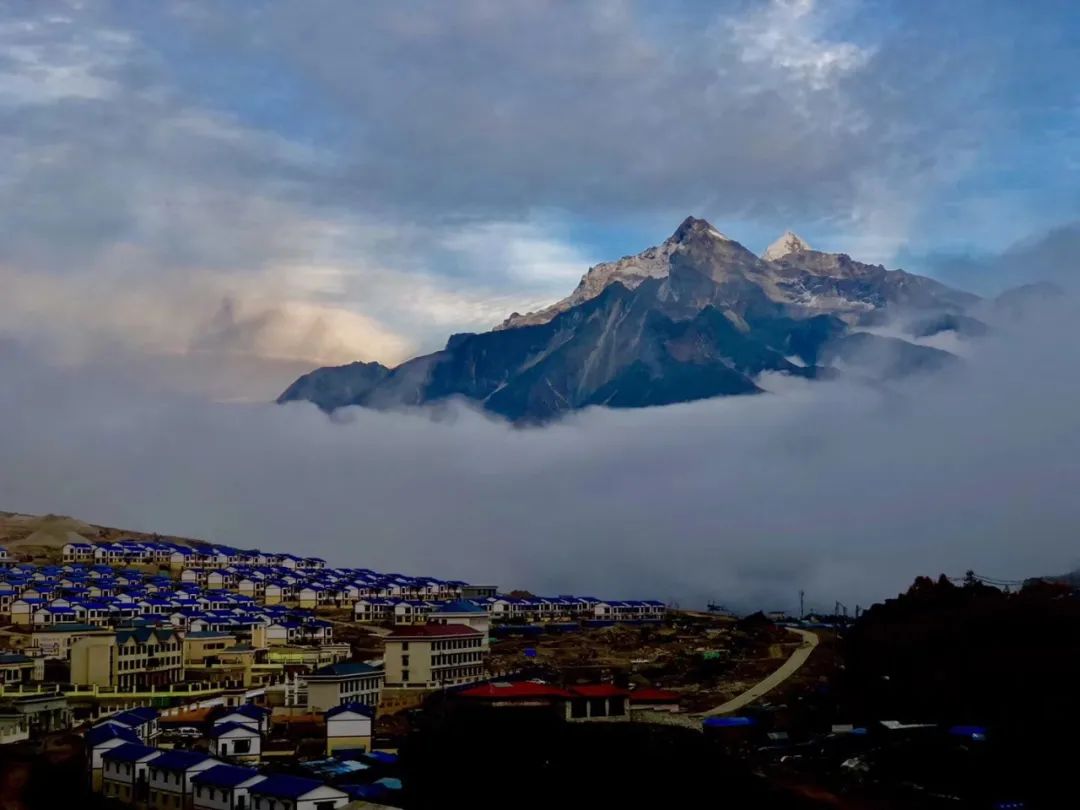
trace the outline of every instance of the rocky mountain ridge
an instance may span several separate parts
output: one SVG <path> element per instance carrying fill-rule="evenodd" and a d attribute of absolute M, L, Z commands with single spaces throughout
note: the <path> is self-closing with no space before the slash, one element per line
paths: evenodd
<path fill-rule="evenodd" d="M 955 324 L 980 299 L 928 278 L 855 261 L 849 255 L 818 252 L 789 231 L 759 257 L 704 220 L 688 217 L 667 240 L 638 254 L 591 267 L 570 296 L 538 312 L 512 315 L 489 333 L 452 335 L 444 350 L 410 360 L 393 369 L 371 363 L 319 369 L 298 379 L 278 401 L 309 400 L 328 411 L 349 405 L 382 408 L 422 405 L 460 396 L 516 421 L 543 421 L 586 406 L 638 407 L 762 391 L 757 378 L 765 371 L 810 378 L 846 373 L 887 377 L 940 367 L 956 360 L 948 353 L 894 337 L 881 337 L 866 330 L 896 315 L 918 316 L 921 323 Z"/>

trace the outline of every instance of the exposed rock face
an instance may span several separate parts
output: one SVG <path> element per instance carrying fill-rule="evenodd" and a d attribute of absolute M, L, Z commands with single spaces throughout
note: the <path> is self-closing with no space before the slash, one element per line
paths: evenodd
<path fill-rule="evenodd" d="M 350 404 L 379 408 L 426 404 L 459 395 L 516 421 L 541 421 L 585 406 L 639 407 L 761 391 L 756 377 L 766 370 L 810 378 L 835 373 L 835 366 L 867 373 L 871 365 L 885 376 L 941 367 L 953 356 L 897 339 L 852 332 L 854 325 L 875 322 L 889 308 L 926 315 L 957 314 L 978 299 L 926 278 L 853 261 L 848 255 L 817 252 L 788 232 L 760 258 L 701 219 L 687 218 L 666 242 L 641 253 L 591 268 L 571 295 L 540 312 L 512 316 L 491 333 L 454 335 L 443 351 L 411 360 L 391 370 L 373 363 L 315 370 L 292 385 L 278 401 L 308 399 L 328 411 Z"/>

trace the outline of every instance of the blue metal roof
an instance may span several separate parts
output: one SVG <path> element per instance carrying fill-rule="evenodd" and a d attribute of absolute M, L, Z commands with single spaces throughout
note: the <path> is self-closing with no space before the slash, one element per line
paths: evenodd
<path fill-rule="evenodd" d="M 323 782 L 319 780 L 278 774 L 274 774 L 259 782 L 249 788 L 249 793 L 282 798 L 296 799 L 312 791 L 324 786 Z"/>
<path fill-rule="evenodd" d="M 105 751 L 102 756 L 105 759 L 127 762 L 135 762 L 140 760 L 149 755 L 159 753 L 159 749 L 137 743 L 125 743 L 112 749 Z"/>
<path fill-rule="evenodd" d="M 184 771 L 211 758 L 205 754 L 192 751 L 180 750 L 172 750 L 165 752 L 152 763 L 154 767 L 172 771 Z"/>
<path fill-rule="evenodd" d="M 373 718 L 375 713 L 372 707 L 354 702 L 344 704 L 331 708 L 324 713 L 326 718 L 330 718 L 345 712 L 353 712 L 369 718 Z"/>
<path fill-rule="evenodd" d="M 234 730 L 240 729 L 247 733 L 258 735 L 258 732 L 253 729 L 249 726 L 233 722 L 226 722 L 224 723 L 215 724 L 208 734 L 210 738 L 216 739 Z"/>
<path fill-rule="evenodd" d="M 198 784 L 219 787 L 234 787 L 258 775 L 258 771 L 254 769 L 222 764 L 212 767 L 193 776 L 192 782 Z"/>
<path fill-rule="evenodd" d="M 105 721 L 104 723 L 89 730 L 85 735 L 86 743 L 92 748 L 110 739 L 119 739 L 133 743 L 141 743 L 135 732 L 125 726 L 118 725 Z"/>

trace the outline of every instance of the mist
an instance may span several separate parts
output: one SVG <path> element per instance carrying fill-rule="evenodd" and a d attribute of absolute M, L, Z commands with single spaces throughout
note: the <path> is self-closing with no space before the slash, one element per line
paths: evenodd
<path fill-rule="evenodd" d="M 323 556 L 333 565 L 452 577 L 541 593 L 577 593 L 609 598 L 661 598 L 689 606 L 715 599 L 740 610 L 792 608 L 803 589 L 809 606 L 864 605 L 902 591 L 916 575 L 961 574 L 968 569 L 1006 580 L 1062 572 L 1080 563 L 1076 529 L 1080 524 L 1080 362 L 1071 339 L 1079 310 L 1075 297 L 1043 302 L 1027 318 L 998 323 L 992 335 L 971 345 L 959 370 L 882 387 L 852 379 L 816 384 L 776 376 L 761 380 L 770 393 L 641 410 L 590 409 L 543 428 L 514 428 L 456 402 L 429 412 L 385 413 L 351 408 L 328 417 L 313 406 L 214 402 L 141 385 L 120 357 L 64 368 L 19 342 L 0 343 L 0 509 L 60 513 L 121 528 L 187 535 L 222 543 Z"/>

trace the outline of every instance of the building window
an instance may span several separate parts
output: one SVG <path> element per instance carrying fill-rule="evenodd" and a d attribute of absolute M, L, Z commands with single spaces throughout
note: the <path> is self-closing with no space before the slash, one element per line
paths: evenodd
<path fill-rule="evenodd" d="M 402 670 L 402 680 L 404 681 L 408 681 L 410 677 L 410 675 L 409 670 L 405 669 L 407 670 Z"/>
<path fill-rule="evenodd" d="M 576 718 L 583 718 L 587 717 L 587 705 L 585 700 L 581 699 L 574 699 L 571 703 L 571 717 Z"/>

